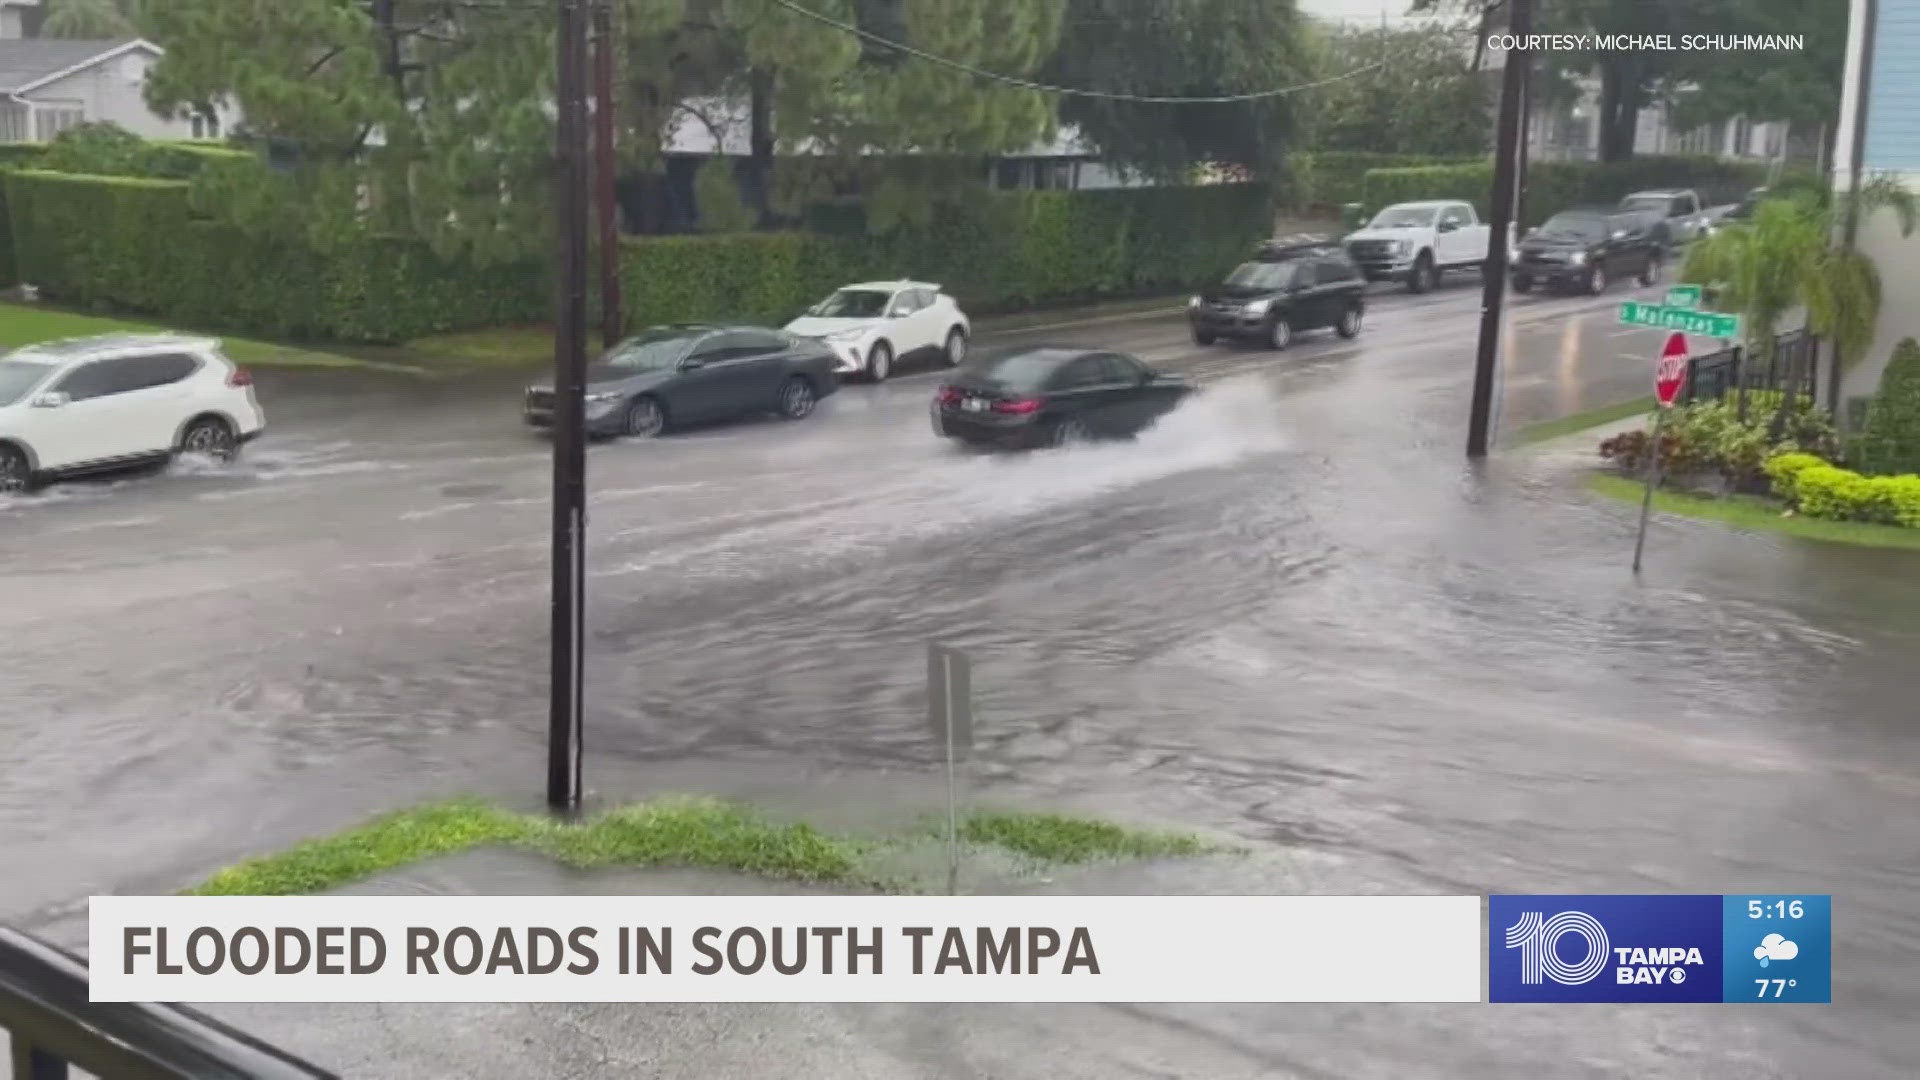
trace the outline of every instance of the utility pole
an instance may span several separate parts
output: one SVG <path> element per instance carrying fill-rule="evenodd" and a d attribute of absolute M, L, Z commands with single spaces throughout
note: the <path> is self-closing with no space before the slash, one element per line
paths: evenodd
<path fill-rule="evenodd" d="M 609 348 L 623 336 L 622 305 L 619 271 L 619 214 L 616 186 L 617 173 L 614 114 L 614 38 L 611 0 L 596 0 L 593 11 L 594 51 L 593 55 L 595 143 L 595 191 L 597 204 L 602 347 Z"/>
<path fill-rule="evenodd" d="M 586 92 L 586 23 L 581 0 L 558 0 L 556 157 L 558 188 L 556 192 L 558 256 L 555 342 L 551 632 L 548 804 L 556 813 L 577 813 L 582 797 L 581 758 L 584 624 L 585 462 L 584 418 L 587 250 L 589 233 Z"/>
<path fill-rule="evenodd" d="M 1532 0 L 1510 0 L 1510 33 L 1521 47 L 1508 51 L 1504 59 L 1502 93 L 1492 191 L 1489 206 L 1491 213 L 1489 244 L 1483 271 L 1484 285 L 1483 306 L 1472 392 L 1467 451 L 1469 458 L 1484 458 L 1488 451 L 1491 407 L 1500 334 L 1501 311 L 1507 284 L 1508 249 L 1515 206 L 1519 160 L 1520 109 L 1531 52 L 1525 47 L 1531 28 Z"/>

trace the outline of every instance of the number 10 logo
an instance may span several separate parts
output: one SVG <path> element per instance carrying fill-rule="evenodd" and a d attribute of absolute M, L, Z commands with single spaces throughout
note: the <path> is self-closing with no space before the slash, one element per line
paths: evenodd
<path fill-rule="evenodd" d="M 1520 949 L 1521 981 L 1523 985 L 1540 985 L 1546 977 L 1561 985 L 1576 986 L 1592 982 L 1608 964 L 1609 940 L 1603 925 L 1588 913 L 1566 910 L 1546 920 L 1540 912 L 1523 912 L 1518 922 L 1505 932 L 1506 947 Z M 1560 940 L 1570 934 L 1583 938 L 1587 947 L 1586 957 L 1578 964 L 1570 964 L 1560 958 L 1557 949 Z"/>

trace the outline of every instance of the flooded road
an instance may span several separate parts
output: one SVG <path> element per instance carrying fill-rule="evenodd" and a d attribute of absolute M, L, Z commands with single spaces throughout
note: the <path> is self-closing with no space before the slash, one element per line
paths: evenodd
<path fill-rule="evenodd" d="M 1256 1049 L 1206 1075 L 1877 1077 L 1920 1074 L 1912 974 L 1920 969 L 1920 735 L 1911 668 L 1920 651 L 1920 558 L 1748 536 L 1682 520 L 1656 523 L 1642 581 L 1628 574 L 1634 508 L 1594 501 L 1566 473 L 1511 455 L 1474 472 L 1461 463 L 1478 289 L 1380 301 L 1358 342 L 1311 334 L 1285 353 L 1192 346 L 1178 317 L 1109 320 L 1003 337 L 1113 346 L 1207 381 L 1207 391 L 1137 443 L 1018 458 L 968 457 L 933 439 L 924 412 L 936 375 L 847 388 L 802 424 L 754 423 L 596 448 L 590 457 L 587 774 L 602 800 L 698 789 L 784 805 L 850 804 L 931 770 L 922 714 L 923 646 L 935 636 L 975 654 L 983 797 L 1217 830 L 1287 857 L 1287 880 L 1157 882 L 1163 891 L 1440 892 L 1832 892 L 1838 907 L 1833 1008 L 1503 1010 L 1491 1022 L 1459 1009 L 1156 1009 L 1155 1016 Z M 0 918 L 57 912 L 90 892 L 174 889 L 218 864 L 435 794 L 475 790 L 531 802 L 544 779 L 548 447 L 517 427 L 515 386 L 407 388 L 286 375 L 262 381 L 271 432 L 239 466 L 66 486 L 1 507 L 0 835 L 19 874 L 0 882 Z M 1645 393 L 1660 333 L 1617 328 L 1608 300 L 1521 298 L 1498 397 L 1505 428 Z M 840 1010 L 875 1041 L 902 1009 Z"/>

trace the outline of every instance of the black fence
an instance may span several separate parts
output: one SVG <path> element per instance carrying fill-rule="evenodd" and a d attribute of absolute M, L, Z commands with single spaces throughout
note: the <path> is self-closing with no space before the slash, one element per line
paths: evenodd
<path fill-rule="evenodd" d="M 1743 420 L 1754 395 L 1784 392 L 1797 375 L 1798 383 L 1793 388 L 1796 397 L 1812 400 L 1818 384 L 1818 337 L 1803 330 L 1796 330 L 1775 336 L 1771 358 L 1764 359 L 1750 355 L 1743 346 L 1736 345 L 1690 359 L 1683 403 L 1718 401 L 1732 398 L 1738 402 Z"/>
<path fill-rule="evenodd" d="M 19 931 L 0 926 L 0 1023 L 10 1035 L 12 1075 L 16 1080 L 67 1080 L 72 1068 L 108 1080 L 336 1080 L 335 1076 L 201 1013 L 178 1005 L 89 1002 L 88 966 L 84 960 Z"/>

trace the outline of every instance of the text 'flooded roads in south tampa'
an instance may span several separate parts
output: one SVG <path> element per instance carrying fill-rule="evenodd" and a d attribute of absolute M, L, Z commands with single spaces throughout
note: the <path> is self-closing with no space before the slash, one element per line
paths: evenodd
<path fill-rule="evenodd" d="M 530 1075 L 617 1034 L 636 1074 L 828 1076 L 961 1075 L 1107 1077 L 1157 1071 L 1209 1077 L 1920 1076 L 1914 973 L 1920 963 L 1912 825 L 1920 805 L 1911 670 L 1920 630 L 1920 569 L 1912 553 L 1815 546 L 1656 516 L 1647 574 L 1627 573 L 1635 508 L 1591 499 L 1568 457 L 1504 453 L 1474 471 L 1459 461 L 1479 295 L 1466 287 L 1378 299 L 1359 339 L 1305 333 L 1286 350 L 1194 344 L 1183 315 L 1113 318 L 1026 334 L 978 327 L 979 347 L 1058 342 L 1122 351 L 1202 388 L 1138 441 L 1011 457 L 962 453 L 927 430 L 938 370 L 845 388 L 801 425 L 767 419 L 597 447 L 590 458 L 587 786 L 612 801 L 686 790 L 732 796 L 812 819 L 907 821 L 940 805 L 939 760 L 924 731 L 925 642 L 939 639 L 971 656 L 978 729 L 972 788 L 979 799 L 1218 830 L 1251 849 L 1246 859 L 1102 870 L 1057 887 L 1081 892 L 1376 893 L 1808 891 L 1847 897 L 1831 1007 L 1784 1010 L 1456 1010 L 1346 1007 L 674 1007 L 557 1011 L 530 1028 L 492 1006 L 324 1010 L 227 1006 L 220 1015 L 351 1075 L 385 1075 L 456 1055 L 467 1075 Z M 275 428 L 235 467 L 62 487 L 2 507 L 0 826 L 15 873 L 0 877 L 0 910 L 27 927 L 67 925 L 91 892 L 167 892 L 222 864 L 433 796 L 475 791 L 537 802 L 544 733 L 549 448 L 518 423 L 520 385 L 369 384 L 352 375 L 261 376 Z M 1516 297 L 1498 396 L 1500 430 L 1645 395 L 1661 332 L 1618 325 L 1614 298 Z"/>

